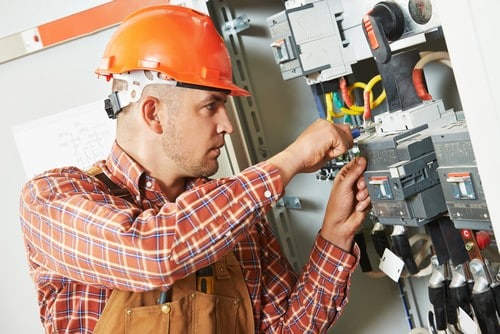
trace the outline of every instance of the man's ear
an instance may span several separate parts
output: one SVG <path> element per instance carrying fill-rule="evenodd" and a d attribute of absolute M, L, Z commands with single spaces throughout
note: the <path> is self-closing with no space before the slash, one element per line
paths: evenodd
<path fill-rule="evenodd" d="M 156 133 L 160 134 L 162 131 L 161 123 L 159 115 L 159 101 L 157 98 L 150 96 L 146 96 L 140 104 L 140 108 L 143 121 L 147 124 L 148 127 Z"/>

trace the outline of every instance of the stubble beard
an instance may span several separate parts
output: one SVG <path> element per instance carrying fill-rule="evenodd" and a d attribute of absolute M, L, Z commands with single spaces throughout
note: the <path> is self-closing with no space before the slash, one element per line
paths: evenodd
<path fill-rule="evenodd" d="M 178 167 L 186 172 L 186 177 L 209 177 L 215 174 L 219 168 L 218 159 L 208 158 L 206 154 L 203 159 L 197 159 L 198 155 L 187 151 L 175 128 L 170 127 L 165 133 L 162 140 L 163 149 L 168 158 L 174 162 L 175 162 Z"/>

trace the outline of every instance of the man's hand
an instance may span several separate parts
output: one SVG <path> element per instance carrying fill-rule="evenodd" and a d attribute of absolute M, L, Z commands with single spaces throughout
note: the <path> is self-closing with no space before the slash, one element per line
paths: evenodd
<path fill-rule="evenodd" d="M 283 151 L 277 154 L 268 160 L 272 164 L 280 170 L 281 175 L 284 186 L 288 184 L 292 177 L 299 173 L 303 173 L 312 172 L 317 170 L 329 161 L 346 152 L 353 146 L 353 140 L 349 126 L 342 124 L 334 124 L 323 119 L 319 119 L 312 124 L 289 146 Z"/>
<path fill-rule="evenodd" d="M 321 235 L 327 240 L 346 251 L 351 251 L 355 234 L 365 218 L 366 213 L 370 207 L 370 199 L 363 175 L 367 163 L 365 158 L 357 157 L 342 168 L 336 176 L 333 185 L 324 218 Z"/>

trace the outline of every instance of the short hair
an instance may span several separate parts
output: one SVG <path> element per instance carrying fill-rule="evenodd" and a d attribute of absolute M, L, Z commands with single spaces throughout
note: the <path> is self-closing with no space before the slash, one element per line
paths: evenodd
<path fill-rule="evenodd" d="M 118 79 L 113 78 L 112 83 L 112 90 L 113 92 L 126 91 L 128 87 L 128 83 L 124 80 Z"/>

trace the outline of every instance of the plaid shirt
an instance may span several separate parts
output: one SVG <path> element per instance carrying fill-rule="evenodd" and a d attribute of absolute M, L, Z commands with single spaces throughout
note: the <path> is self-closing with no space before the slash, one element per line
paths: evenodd
<path fill-rule="evenodd" d="M 148 176 L 143 169 L 115 144 L 108 159 L 97 163 L 115 183 L 127 189 L 134 197 L 134 203 L 111 195 L 103 183 L 74 167 L 53 169 L 29 181 L 22 190 L 20 214 L 30 272 L 37 289 L 41 320 L 47 333 L 92 333 L 112 289 L 139 291 L 155 289 L 168 289 L 177 280 L 219 259 L 228 251 L 233 250 L 241 265 L 253 305 L 256 331 L 271 333 L 324 333 L 338 317 L 347 300 L 351 274 L 357 265 L 358 249 L 354 248 L 354 256 L 329 243 L 318 235 L 308 262 L 298 278 L 284 257 L 265 217 L 267 210 L 284 192 L 278 171 L 271 165 L 265 162 L 249 168 L 236 176 L 217 180 L 194 179 L 187 182 L 185 191 L 173 202 L 168 201 L 156 180 Z"/>

